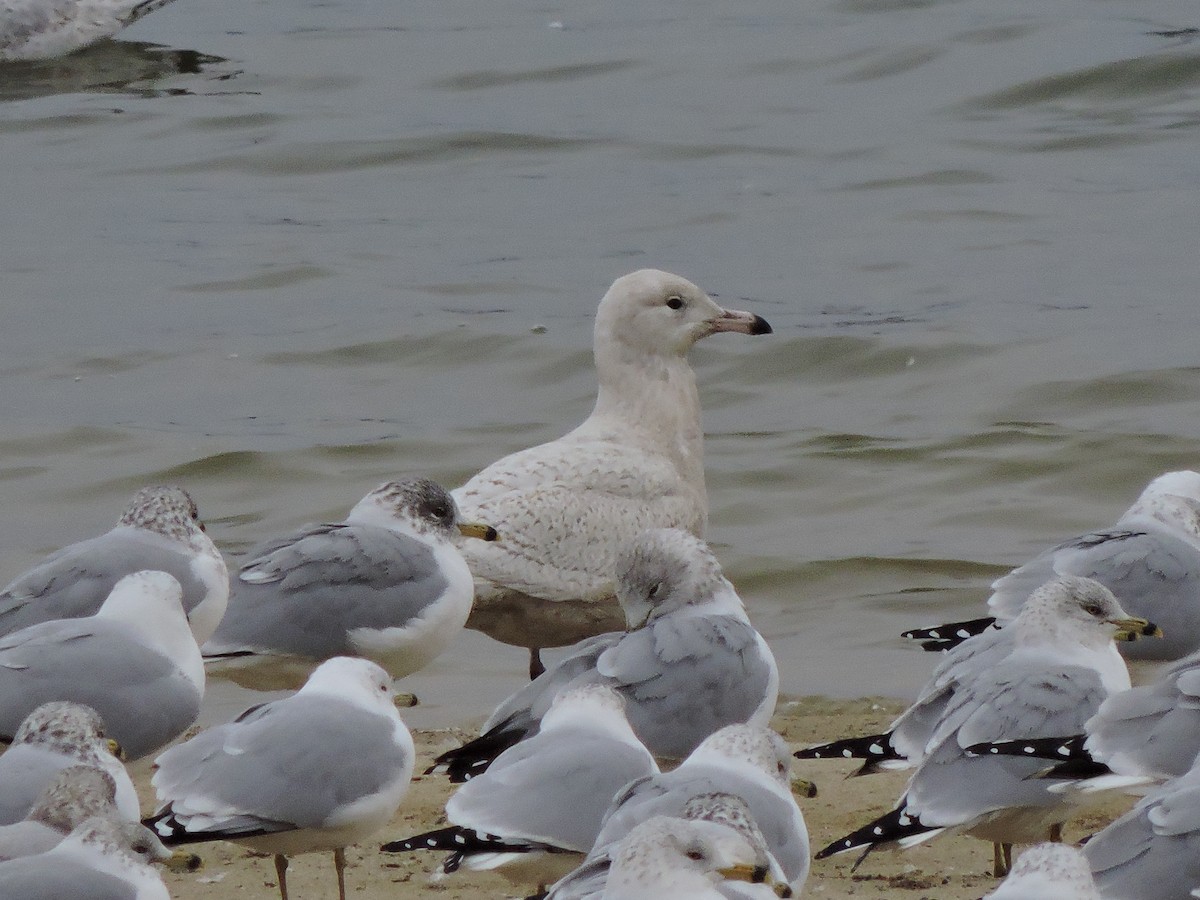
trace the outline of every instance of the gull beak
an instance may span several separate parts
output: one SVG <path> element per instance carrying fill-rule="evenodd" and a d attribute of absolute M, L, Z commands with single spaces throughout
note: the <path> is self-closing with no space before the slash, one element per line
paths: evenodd
<path fill-rule="evenodd" d="M 491 542 L 498 541 L 499 537 L 496 529 L 491 526 L 478 522 L 471 522 L 467 523 L 461 523 L 457 526 L 462 536 L 475 538 Z"/>
<path fill-rule="evenodd" d="M 1159 627 L 1142 618 L 1131 617 L 1107 620 L 1118 629 L 1114 635 L 1114 641 L 1133 641 L 1143 637 L 1162 637 L 1162 632 Z"/>
<path fill-rule="evenodd" d="M 769 878 L 771 878 L 769 870 L 764 866 L 758 866 L 742 863 L 737 863 L 717 870 L 722 877 L 728 880 L 735 880 L 758 884 L 763 883 Z"/>
<path fill-rule="evenodd" d="M 756 314 L 737 310 L 722 310 L 721 314 L 711 321 L 711 333 L 728 332 L 734 332 L 752 335 L 760 335 L 773 333 L 773 329 L 766 320 Z"/>
<path fill-rule="evenodd" d="M 163 861 L 163 867 L 169 871 L 176 873 L 186 873 L 199 871 L 203 865 L 203 861 L 200 856 L 183 850 L 175 850 L 168 858 Z"/>
<path fill-rule="evenodd" d="M 106 745 L 110 753 L 120 761 L 124 762 L 126 758 L 125 753 L 119 742 L 114 739 L 110 738 L 106 740 Z"/>

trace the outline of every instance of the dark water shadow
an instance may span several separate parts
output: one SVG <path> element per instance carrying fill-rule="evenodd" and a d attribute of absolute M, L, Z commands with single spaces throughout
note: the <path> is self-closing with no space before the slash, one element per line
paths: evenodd
<path fill-rule="evenodd" d="M 240 74 L 226 59 L 192 50 L 176 49 L 152 43 L 104 40 L 75 53 L 52 60 L 0 62 L 0 101 L 16 101 L 67 93 L 103 93 L 149 95 L 189 94 L 196 92 L 194 87 L 158 85 L 163 79 L 181 75 L 200 75 L 209 81 L 228 81 Z"/>

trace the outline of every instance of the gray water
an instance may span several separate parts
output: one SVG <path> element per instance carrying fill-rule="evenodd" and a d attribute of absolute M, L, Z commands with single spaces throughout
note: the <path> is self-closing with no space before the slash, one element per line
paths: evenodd
<path fill-rule="evenodd" d="M 0 274 L 0 578 L 12 577 L 50 550 L 107 528 L 136 486 L 169 478 L 188 487 L 231 562 L 253 542 L 305 522 L 338 517 L 380 480 L 420 472 L 454 485 L 502 454 L 558 435 L 586 416 L 592 400 L 591 313 L 611 279 L 640 266 L 674 270 L 776 326 L 772 338 L 714 337 L 693 353 L 705 409 L 712 542 L 779 657 L 787 693 L 911 695 L 932 661 L 896 637 L 905 627 L 978 614 L 990 580 L 1058 539 L 1113 520 L 1152 476 L 1198 465 L 1200 41 L 1174 31 L 1200 25 L 1195 5 L 1144 0 L 739 2 L 550 3 L 348 0 L 179 0 L 105 44 L 65 61 L 0 68 Z M 407 684 L 424 702 L 406 718 L 419 724 L 463 723 L 521 682 L 524 653 L 472 634 Z M 243 705 L 245 696 L 215 684 L 214 704 Z"/>

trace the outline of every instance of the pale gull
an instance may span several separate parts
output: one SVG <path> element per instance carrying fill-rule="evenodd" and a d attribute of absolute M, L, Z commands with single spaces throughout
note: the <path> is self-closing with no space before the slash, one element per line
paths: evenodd
<path fill-rule="evenodd" d="M 204 530 L 194 500 L 181 487 L 153 486 L 136 491 L 116 525 L 104 534 L 63 548 L 14 580 L 0 594 L 0 635 L 44 621 L 94 615 L 122 577 L 143 570 L 166 571 L 183 586 L 183 604 L 198 644 L 212 635 L 225 610 L 229 592 L 229 575 L 223 558 Z"/>
<path fill-rule="evenodd" d="M 1200 887 L 1200 767 L 1194 766 L 1185 773 L 1150 792 L 1129 811 L 1090 839 L 1083 848 L 1101 897 L 1124 900 L 1188 900 Z"/>
<path fill-rule="evenodd" d="M 60 770 L 42 790 L 36 803 L 23 820 L 6 825 L 0 825 L 0 861 L 46 852 L 61 842 L 73 829 L 92 816 L 120 817 L 116 804 L 116 786 L 112 777 L 101 769 L 86 765 L 76 765 Z"/>
<path fill-rule="evenodd" d="M 745 836 L 729 826 L 700 819 L 689 820 L 664 816 L 655 816 L 638 825 L 614 848 L 612 865 L 602 895 L 602 900 L 720 900 L 728 896 L 720 889 L 727 881 L 762 882 L 768 873 L 758 865 L 758 853 Z"/>
<path fill-rule="evenodd" d="M 622 627 L 622 615 L 614 599 L 613 576 L 618 552 L 641 531 L 653 527 L 677 527 L 702 537 L 708 516 L 699 396 L 687 353 L 697 341 L 720 331 L 767 335 L 772 329 L 759 315 L 721 308 L 693 283 L 663 271 L 639 270 L 616 280 L 599 304 L 594 327 L 594 358 L 599 386 L 594 410 L 581 425 L 557 440 L 511 454 L 483 469 L 453 493 L 466 516 L 493 524 L 503 536 L 502 543 L 463 547 L 476 581 L 476 601 L 467 625 L 506 643 L 531 649 L 531 675 L 541 674 L 539 648 L 569 645 L 587 637 Z"/>
<path fill-rule="evenodd" d="M 730 794 L 742 800 L 780 868 L 778 879 L 799 893 L 807 877 L 810 861 L 808 833 L 803 816 L 789 786 L 791 756 L 785 740 L 767 727 L 731 724 L 708 737 L 674 770 L 634 781 L 614 797 L 592 848 L 581 867 L 554 885 L 549 896 L 555 900 L 580 900 L 598 897 L 611 861 L 613 847 L 642 822 L 655 815 L 681 816 L 693 798 L 714 793 Z"/>
<path fill-rule="evenodd" d="M 970 754 L 966 749 L 980 743 L 1077 732 L 1110 693 L 1129 688 L 1128 671 L 1113 639 L 1134 639 L 1145 633 L 1149 623 L 1127 615 L 1108 589 L 1087 578 L 1063 577 L 1038 588 L 1009 627 L 1015 647 L 1005 659 L 978 672 L 973 682 L 961 682 L 932 732 L 919 763 L 895 809 L 818 852 L 817 860 L 853 849 L 892 844 L 908 847 L 945 831 L 966 833 L 996 844 L 994 872 L 998 875 L 1006 873 L 1013 843 L 1034 843 L 1057 831 L 1074 810 L 1050 789 L 1054 781 L 1029 777 L 1045 767 L 1041 761 L 1010 756 Z"/>
<path fill-rule="evenodd" d="M 172 0 L 6 0 L 0 7 L 0 61 L 45 59 L 65 55 L 113 35 L 151 12 L 164 6 Z"/>
<path fill-rule="evenodd" d="M 423 477 L 382 484 L 357 503 L 342 523 L 309 526 L 253 549 L 232 584 L 229 608 L 213 637 L 202 648 L 207 661 L 229 659 L 227 665 L 271 665 L 301 671 L 300 682 L 316 663 L 341 654 L 373 659 L 396 678 L 415 672 L 441 653 L 462 629 L 472 604 L 473 577 L 454 541 L 459 534 L 494 541 L 497 532 L 483 524 L 462 522 L 453 498 L 439 485 Z"/>
<path fill-rule="evenodd" d="M 52 700 L 68 700 L 90 706 L 100 714 L 108 734 L 118 741 L 131 761 L 154 752 L 182 734 L 198 717 L 205 681 L 201 656 L 181 606 L 181 585 L 166 572 L 138 572 L 120 579 L 95 616 L 42 622 L 0 638 L 0 733 L 11 734 L 34 707 Z"/>
<path fill-rule="evenodd" d="M 623 698 L 606 685 L 592 684 L 568 689 L 558 695 L 542 720 L 539 734 L 504 751 L 482 775 L 465 783 L 445 804 L 450 826 L 384 845 L 383 851 L 433 850 L 450 851 L 440 870 L 447 875 L 461 868 L 498 871 L 513 880 L 545 885 L 577 865 L 596 839 L 602 818 L 614 795 L 630 781 L 659 772 L 653 758 L 634 734 L 625 717 Z"/>
<path fill-rule="evenodd" d="M 1083 534 L 1045 552 L 991 584 L 994 592 L 988 602 L 994 617 L 906 632 L 910 637 L 929 638 L 927 649 L 944 649 L 972 631 L 1012 620 L 1035 588 L 1058 575 L 1073 575 L 1093 578 L 1112 590 L 1131 614 L 1153 621 L 1162 628 L 1165 640 L 1124 645 L 1123 652 L 1130 659 L 1175 660 L 1200 649 L 1200 474 L 1187 470 L 1166 473 L 1154 479 L 1113 527 Z"/>
<path fill-rule="evenodd" d="M 78 826 L 59 844 L 47 852 L 0 863 L 0 882 L 5 896 L 25 900 L 62 900 L 66 898 L 86 898 L 90 900 L 170 900 L 161 877 L 151 864 L 168 860 L 172 855 L 151 832 L 139 824 L 99 816 L 90 818 Z"/>
<path fill-rule="evenodd" d="M 234 841 L 274 855 L 281 897 L 287 900 L 286 872 L 288 855 L 332 850 L 341 900 L 345 900 L 344 848 L 365 838 L 391 820 L 408 789 L 414 762 L 414 744 L 394 705 L 390 676 L 378 665 L 363 659 L 336 657 L 319 665 L 299 691 L 288 697 L 253 707 L 230 723 L 211 728 L 158 756 L 152 783 L 162 807 L 147 823 L 169 845 L 216 840 Z"/>
<path fill-rule="evenodd" d="M 607 684 L 626 699 L 626 715 L 637 736 L 656 757 L 683 758 L 718 728 L 735 723 L 765 725 L 773 713 L 778 691 L 778 670 L 769 647 L 750 622 L 740 598 L 705 542 L 679 529 L 654 529 L 644 532 L 624 548 L 617 561 L 616 592 L 626 616 L 628 630 L 585 640 L 563 661 L 502 703 L 486 722 L 481 737 L 438 758 L 437 763 L 449 766 L 451 777 L 460 779 L 482 770 L 500 751 L 536 732 L 541 717 L 561 688 L 587 683 Z"/>
<path fill-rule="evenodd" d="M 141 817 L 136 790 L 125 768 L 113 754 L 116 744 L 108 739 L 100 715 L 89 707 L 69 702 L 50 702 L 37 707 L 22 722 L 10 746 L 0 757 L 0 824 L 9 824 L 22 820 L 35 804 L 41 791 L 64 769 L 78 765 L 92 766 L 106 772 L 114 781 L 118 811 L 123 818 L 134 822 Z"/>
<path fill-rule="evenodd" d="M 1009 875 L 997 889 L 987 895 L 983 900 L 1101 900 L 1086 859 L 1079 849 L 1060 843 L 1042 843 L 1030 847 L 1018 856 Z"/>

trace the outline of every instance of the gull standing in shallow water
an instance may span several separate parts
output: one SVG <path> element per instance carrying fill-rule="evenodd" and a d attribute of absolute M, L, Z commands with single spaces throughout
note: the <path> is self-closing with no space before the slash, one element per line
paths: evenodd
<path fill-rule="evenodd" d="M 625 547 L 617 562 L 617 595 L 627 618 L 628 630 L 584 640 L 557 665 L 503 702 L 485 723 L 481 737 L 439 756 L 434 765 L 446 765 L 453 780 L 462 780 L 483 771 L 500 752 L 537 732 L 538 723 L 554 698 L 565 687 L 591 683 L 606 684 L 625 698 L 627 717 L 636 735 L 656 757 L 682 758 L 720 727 L 736 723 L 766 724 L 775 710 L 779 679 L 775 660 L 765 641 L 749 621 L 740 598 L 705 542 L 679 529 L 651 529 Z"/>
<path fill-rule="evenodd" d="M 928 639 L 926 649 L 944 649 L 959 642 L 968 634 L 1012 620 L 1035 588 L 1060 575 L 1090 577 L 1112 590 L 1131 614 L 1153 621 L 1163 630 L 1164 640 L 1124 645 L 1123 654 L 1131 660 L 1175 660 L 1200 649 L 1200 473 L 1183 470 L 1163 474 L 1149 483 L 1132 506 L 1121 516 L 1113 527 L 1083 534 L 1043 553 L 994 582 L 988 604 L 994 617 L 905 632 L 905 636 Z"/>
<path fill-rule="evenodd" d="M 895 809 L 818 852 L 816 860 L 855 849 L 891 844 L 908 847 L 947 831 L 970 834 L 996 844 L 994 872 L 998 877 L 1007 871 L 1013 843 L 1036 843 L 1059 829 L 1072 810 L 1051 788 L 1056 782 L 1032 777 L 1045 767 L 1042 761 L 1006 756 L 972 754 L 968 749 L 980 743 L 1078 732 L 1108 694 L 1129 688 L 1129 673 L 1113 639 L 1136 639 L 1151 630 L 1148 622 L 1128 616 L 1107 588 L 1087 578 L 1063 577 L 1037 589 L 1006 631 L 1011 631 L 1014 649 L 1005 659 L 978 672 L 973 681 L 960 684 L 931 733 L 920 762 Z"/>
<path fill-rule="evenodd" d="M 545 885 L 575 866 L 594 843 L 603 816 L 615 794 L 633 780 L 659 772 L 653 757 L 635 736 L 624 714 L 624 702 L 620 695 L 605 685 L 591 684 L 560 692 L 542 721 L 539 734 L 504 751 L 483 774 L 465 783 L 445 804 L 450 826 L 384 845 L 383 851 L 438 850 L 451 852 L 440 869 L 447 875 L 463 866 L 475 870 L 495 870 L 515 880 Z"/>
<path fill-rule="evenodd" d="M 0 635 L 44 621 L 89 616 L 97 612 L 121 577 L 143 570 L 166 571 L 183 586 L 183 605 L 198 644 L 208 639 L 224 614 L 229 593 L 229 575 L 222 556 L 205 532 L 192 497 L 180 487 L 152 486 L 140 489 L 129 502 L 117 524 L 105 534 L 63 548 L 14 580 L 0 594 Z"/>
<path fill-rule="evenodd" d="M 414 762 L 414 744 L 394 705 L 390 677 L 382 668 L 367 660 L 337 656 L 319 666 L 297 694 L 248 709 L 233 722 L 211 728 L 158 756 L 152 783 L 163 808 L 145 823 L 169 846 L 212 840 L 231 840 L 274 855 L 282 900 L 288 900 L 286 877 L 288 855 L 333 850 L 340 900 L 345 900 L 344 848 L 365 838 L 391 820 L 408 789 Z"/>
<path fill-rule="evenodd" d="M 595 406 L 589 418 L 562 438 L 506 456 L 482 470 L 453 493 L 466 516 L 493 524 L 503 536 L 502 544 L 465 546 L 464 553 L 476 580 L 476 601 L 467 625 L 503 642 L 531 649 L 531 678 L 541 673 L 540 648 L 562 646 L 623 626 L 611 583 L 617 555 L 639 532 L 652 527 L 677 527 L 702 537 L 708 516 L 699 396 L 687 353 L 696 342 L 719 331 L 767 335 L 772 329 L 759 315 L 721 308 L 696 286 L 675 274 L 642 269 L 616 280 L 599 304 L 594 328 L 594 358 L 599 386 Z"/>
<path fill-rule="evenodd" d="M 199 715 L 205 682 L 202 659 L 181 605 L 181 586 L 166 572 L 138 572 L 120 579 L 95 616 L 42 622 L 0 638 L 0 734 L 14 733 L 22 719 L 40 703 L 64 699 L 92 706 L 100 715 L 108 732 L 134 760 L 161 748 L 184 732 Z"/>
<path fill-rule="evenodd" d="M 496 530 L 485 525 L 463 522 L 453 499 L 439 484 L 422 478 L 383 483 L 356 504 L 343 523 L 310 526 L 252 549 L 233 584 L 228 610 L 214 636 L 202 647 L 207 661 L 228 658 L 231 665 L 291 664 L 306 676 L 315 663 L 340 655 L 361 656 L 377 662 L 396 678 L 415 672 L 441 653 L 462 628 L 471 607 L 473 588 L 472 576 L 454 541 L 460 535 L 496 541 Z"/>
<path fill-rule="evenodd" d="M 11 745 L 0 757 L 0 825 L 14 823 L 24 818 L 37 801 L 40 792 L 64 769 L 78 765 L 90 766 L 102 770 L 114 780 L 115 800 L 120 816 L 133 822 L 140 818 L 139 804 L 135 788 L 125 768 L 113 753 L 116 744 L 106 739 L 103 723 L 98 713 L 90 707 L 65 701 L 58 701 L 40 705 L 27 716 L 18 729 Z"/>
<path fill-rule="evenodd" d="M 168 4 L 172 0 L 6 0 L 0 7 L 0 62 L 7 61 L 45 59 L 66 55 L 115 34 L 152 12 Z"/>

